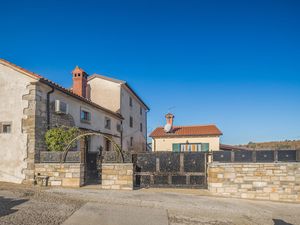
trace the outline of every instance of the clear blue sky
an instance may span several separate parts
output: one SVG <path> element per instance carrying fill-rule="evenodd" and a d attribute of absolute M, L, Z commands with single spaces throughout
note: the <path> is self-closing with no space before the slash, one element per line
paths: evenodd
<path fill-rule="evenodd" d="M 1 1 L 0 57 L 40 74 L 67 87 L 71 85 L 71 71 L 77 64 L 91 74 L 96 72 L 128 81 L 151 108 L 148 121 L 148 132 L 158 126 L 164 124 L 164 114 L 168 112 L 169 107 L 174 114 L 176 125 L 205 124 L 215 123 L 223 132 L 222 142 L 229 144 L 247 143 L 251 141 L 260 141 L 294 139 L 300 139 L 300 1 L 281 0 L 267 1 L 223 1 L 177 0 L 95 1 Z"/>

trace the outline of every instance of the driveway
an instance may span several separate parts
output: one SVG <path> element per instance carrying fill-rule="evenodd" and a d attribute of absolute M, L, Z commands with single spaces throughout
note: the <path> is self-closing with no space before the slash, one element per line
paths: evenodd
<path fill-rule="evenodd" d="M 0 224 L 59 224 L 70 225 L 83 224 L 87 225 L 91 224 L 108 225 L 156 225 L 203 224 L 226 225 L 232 224 L 241 225 L 239 224 L 286 225 L 291 224 L 300 225 L 300 204 L 282 203 L 278 202 L 258 201 L 211 197 L 207 192 L 198 190 L 145 189 L 133 191 L 114 191 L 100 190 L 96 187 L 92 189 L 84 188 L 75 189 L 59 188 L 49 188 L 45 189 L 29 188 L 13 185 L 13 188 L 9 186 L 0 184 Z"/>

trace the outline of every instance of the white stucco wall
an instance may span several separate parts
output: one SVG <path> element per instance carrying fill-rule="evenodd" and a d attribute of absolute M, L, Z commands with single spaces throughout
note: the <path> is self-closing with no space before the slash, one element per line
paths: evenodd
<path fill-rule="evenodd" d="M 172 151 L 172 144 L 174 143 L 180 144 L 188 142 L 191 143 L 209 143 L 209 150 L 214 150 L 212 151 L 219 150 L 220 140 L 219 136 L 208 136 L 206 137 L 186 137 L 162 138 L 158 138 L 152 139 L 152 151 Z"/>
<path fill-rule="evenodd" d="M 145 107 L 131 91 L 123 84 L 116 82 L 104 79 L 100 77 L 95 77 L 87 82 L 90 86 L 90 97 L 92 101 L 98 104 L 115 112 L 119 112 L 124 117 L 123 124 L 123 149 L 125 150 L 146 151 L 147 119 L 147 112 Z M 129 106 L 129 96 L 132 96 L 133 106 Z M 130 127 L 130 116 L 134 117 L 133 118 L 133 128 Z M 130 140 L 133 136 L 133 146 L 130 146 Z M 144 131 L 140 132 L 140 123 L 142 123 L 143 130 Z M 142 107 L 142 115 L 140 115 L 140 107 Z"/>
<path fill-rule="evenodd" d="M 27 167 L 26 161 L 27 153 L 27 135 L 22 132 L 22 119 L 26 117 L 23 116 L 23 110 L 28 107 L 28 101 L 22 100 L 22 96 L 29 93 L 26 88 L 29 83 L 35 80 L 11 68 L 4 65 L 0 61 L 0 122 L 12 122 L 12 130 L 10 134 L 0 133 L 0 181 L 12 182 L 17 183 L 21 183 L 26 176 L 21 171 Z"/>
<path fill-rule="evenodd" d="M 131 149 L 135 151 L 141 152 L 146 150 L 146 146 L 147 124 L 146 122 L 147 118 L 147 113 L 146 109 L 136 98 L 129 90 L 122 86 L 121 93 L 121 113 L 124 118 L 123 123 L 123 148 L 129 150 Z M 130 127 L 130 116 L 134 117 L 133 118 L 133 127 Z M 130 138 L 133 137 L 133 146 L 130 146 Z M 140 123 L 142 123 L 143 129 L 142 133 L 140 132 Z M 130 97 L 132 98 L 132 106 L 129 105 Z M 142 115 L 140 115 L 140 107 L 142 107 Z"/>
<path fill-rule="evenodd" d="M 96 77 L 96 78 L 90 80 L 88 83 L 90 86 L 90 93 L 89 93 L 91 101 L 95 102 L 99 105 L 111 110 L 115 112 L 119 112 L 120 108 L 120 84 Z"/>

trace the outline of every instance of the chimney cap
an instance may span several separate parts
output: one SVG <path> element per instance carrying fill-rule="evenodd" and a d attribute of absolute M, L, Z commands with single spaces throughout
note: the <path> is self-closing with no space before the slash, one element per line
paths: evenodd
<path fill-rule="evenodd" d="M 71 72 L 74 73 L 84 73 L 86 72 L 82 69 L 77 65 L 76 65 L 75 69 Z"/>
<path fill-rule="evenodd" d="M 167 118 L 174 118 L 175 117 L 172 113 L 168 113 L 164 116 Z"/>

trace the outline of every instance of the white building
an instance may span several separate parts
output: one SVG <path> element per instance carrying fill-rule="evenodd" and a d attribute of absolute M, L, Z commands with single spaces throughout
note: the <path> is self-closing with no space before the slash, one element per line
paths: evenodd
<path fill-rule="evenodd" d="M 149 135 L 152 139 L 152 151 L 162 151 L 185 152 L 206 152 L 220 150 L 220 137 L 222 133 L 217 127 L 216 125 L 203 125 L 181 126 L 173 126 L 174 116 L 170 112 L 166 116 L 166 123 L 165 127 L 158 127 Z"/>
<path fill-rule="evenodd" d="M 122 125 L 121 140 L 122 138 L 122 149 L 127 150 L 138 152 L 146 151 L 147 137 L 147 113 L 149 108 L 137 94 L 133 90 L 126 81 L 118 80 L 107 77 L 100 75 L 96 74 L 89 77 L 88 80 L 89 98 L 94 102 L 110 110 L 121 114 L 123 118 Z"/>
<path fill-rule="evenodd" d="M 0 181 L 14 182 L 18 183 L 25 182 L 32 182 L 34 178 L 35 168 L 35 163 L 39 163 L 40 159 L 40 152 L 48 150 L 45 143 L 45 134 L 48 129 L 62 125 L 71 127 L 75 126 L 83 130 L 94 131 L 102 133 L 109 137 L 119 145 L 124 145 L 124 150 L 136 148 L 134 144 L 143 146 L 137 146 L 136 149 L 143 150 L 145 145 L 143 141 L 146 136 L 146 112 L 148 109 L 132 90 L 125 83 L 120 89 L 119 96 L 115 96 L 116 90 L 113 86 L 104 90 L 101 83 L 97 85 L 98 78 L 88 80 L 88 75 L 77 66 L 72 73 L 73 79 L 73 86 L 71 90 L 64 88 L 57 84 L 41 76 L 0 58 L 0 170 Z M 100 149 L 107 150 L 112 150 L 112 143 L 103 137 L 99 136 L 92 136 L 86 144 L 88 153 L 96 152 Z M 111 96 L 105 102 L 101 102 L 101 96 Z M 119 106 L 120 110 L 108 106 L 109 102 L 113 105 Z M 124 106 L 130 101 L 132 101 L 132 106 L 128 107 Z M 136 133 L 133 131 L 139 127 L 139 123 L 143 124 Z M 131 128 L 129 114 L 133 119 Z M 128 140 L 132 142 L 128 146 Z M 61 108 L 56 106 L 61 104 Z M 92 96 L 91 100 L 88 96 Z"/>

